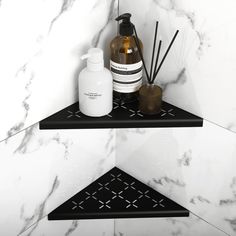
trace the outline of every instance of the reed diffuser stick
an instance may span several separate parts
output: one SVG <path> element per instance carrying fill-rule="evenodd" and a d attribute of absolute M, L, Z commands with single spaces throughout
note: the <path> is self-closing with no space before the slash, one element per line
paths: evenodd
<path fill-rule="evenodd" d="M 155 33 L 154 34 L 153 46 L 152 57 L 151 61 L 150 76 L 149 74 L 150 78 L 150 82 L 151 81 L 155 72 L 155 69 L 153 74 L 152 71 L 153 73 L 153 65 L 155 50 L 156 46 L 156 42 L 158 27 L 158 21 L 156 21 Z"/>
<path fill-rule="evenodd" d="M 179 30 L 177 30 L 173 38 L 172 39 L 172 40 L 165 53 L 159 66 L 158 67 L 157 71 L 155 73 L 153 78 L 151 82 L 153 83 L 162 65 L 165 60 L 166 56 L 167 56 L 170 49 L 173 44 L 173 43 L 175 40 L 175 39 L 179 32 Z"/>
<path fill-rule="evenodd" d="M 158 49 L 157 53 L 156 58 L 154 69 L 153 76 L 151 80 L 151 83 L 152 85 L 155 79 L 155 77 L 154 77 L 157 67 L 159 59 L 160 52 L 162 43 L 162 40 L 159 41 Z"/>
<path fill-rule="evenodd" d="M 147 78 L 147 79 L 150 84 L 150 80 L 151 81 L 149 76 L 147 70 L 143 56 L 141 48 L 139 43 L 139 39 L 137 34 L 135 26 L 133 25 L 134 30 L 135 34 L 135 35 L 134 39 L 136 44 L 138 48 L 139 53 L 142 61 L 143 65 Z"/>

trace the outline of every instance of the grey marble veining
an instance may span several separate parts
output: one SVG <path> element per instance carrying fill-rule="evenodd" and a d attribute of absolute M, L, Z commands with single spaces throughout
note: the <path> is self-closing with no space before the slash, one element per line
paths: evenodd
<path fill-rule="evenodd" d="M 92 45 L 93 47 L 97 47 L 98 46 L 101 39 L 101 37 L 109 23 L 110 23 L 117 17 L 118 13 L 117 4 L 118 4 L 117 0 L 111 0 L 110 8 L 109 11 L 107 20 L 105 24 L 101 30 L 95 35 L 92 41 Z M 97 7 L 95 5 L 93 9 Z"/>
<path fill-rule="evenodd" d="M 109 170 L 115 165 L 115 137 L 114 130 L 109 129 L 101 130 L 64 130 L 44 131 L 38 130 L 38 124 L 22 131 L 3 142 L 0 143 L 0 187 L 1 197 L 0 206 L 1 210 L 0 217 L 0 235 L 14 236 L 22 233 L 28 229 L 28 236 L 37 230 L 39 221 L 55 208 Z M 68 230 L 67 236 L 76 228 L 75 222 Z"/>
<path fill-rule="evenodd" d="M 33 222 L 35 222 L 30 231 L 30 235 L 38 225 L 39 222 L 44 216 L 46 214 L 45 209 L 46 204 L 51 195 L 54 194 L 55 190 L 57 189 L 59 185 L 58 176 L 56 176 L 53 182 L 52 188 L 46 197 L 38 206 L 35 210 L 32 216 L 28 217 L 29 216 L 25 217 L 24 214 L 24 204 L 21 208 L 20 217 L 24 222 L 22 229 L 21 229 L 19 234 L 20 234 L 26 230 L 31 226 Z"/>
<path fill-rule="evenodd" d="M 236 235 L 236 223 L 235 152 L 235 136 L 222 129 L 207 122 L 203 129 L 145 129 L 118 130 L 117 136 L 113 130 L 91 131 L 48 131 L 40 132 L 37 125 L 27 128 L 30 125 L 74 102 L 77 98 L 77 90 L 76 79 L 82 66 L 79 57 L 91 46 L 100 46 L 109 56 L 109 42 L 116 32 L 116 26 L 114 19 L 117 14 L 118 1 L 114 0 L 101 1 L 97 0 L 85 1 L 66 0 L 60 1 L 0 1 L 0 28 L 1 40 L 0 71 L 0 106 L 2 113 L 0 121 L 0 140 L 13 136 L 0 143 L 0 190 L 1 194 L 0 235 L 14 236 L 22 232 L 22 235 L 72 235 L 114 235 L 114 221 L 89 221 L 51 222 L 49 227 L 46 219 L 40 220 L 50 211 L 115 165 L 119 165 L 139 179 L 188 208 L 208 222 L 231 235 Z M 151 45 L 153 27 L 156 19 L 160 20 L 160 34 L 166 47 L 177 27 L 181 32 L 177 41 L 158 77 L 158 83 L 163 87 L 165 100 L 205 118 L 232 131 L 236 130 L 236 111 L 234 85 L 236 52 L 235 47 L 236 33 L 231 29 L 235 28 L 235 0 L 227 0 L 223 5 L 221 1 L 196 1 L 178 0 L 172 1 L 152 0 L 138 1 L 120 0 L 121 12 L 132 11 L 134 22 L 145 45 Z M 225 234 L 193 216 L 188 220 L 163 219 L 124 221 L 115 221 L 116 235 L 121 236 L 155 235 L 160 232 L 164 235 L 223 235 Z M 150 53 L 150 48 L 144 47 L 146 58 Z"/>
<path fill-rule="evenodd" d="M 153 236 L 157 235 L 166 236 L 197 236 L 195 235 L 202 236 L 223 236 L 227 234 L 220 230 L 209 224 L 203 220 L 192 214 L 190 214 L 190 217 L 182 218 L 172 218 L 164 219 L 166 218 L 154 219 L 143 219 L 121 220 L 115 220 L 115 236 Z"/>
<path fill-rule="evenodd" d="M 99 236 L 114 236 L 114 220 L 80 220 L 82 221 L 77 220 L 55 221 L 49 221 L 45 218 L 38 222 L 37 226 L 33 229 L 33 226 L 19 236 L 39 236 L 43 235 L 48 236 L 75 236 L 77 235 L 90 236 L 94 235 Z"/>
<path fill-rule="evenodd" d="M 17 1 L 3 1 L 1 4 L 0 28 L 1 38 L 0 51 L 1 49 L 0 63 L 5 65 L 0 70 L 0 81 L 1 85 L 0 94 L 0 107 L 4 114 L 0 120 L 0 141 L 20 131 L 78 100 L 77 95 L 78 91 L 77 86 L 77 80 L 78 74 L 84 65 L 79 58 L 83 54 L 91 47 L 96 46 L 104 49 L 106 57 L 106 65 L 108 65 L 108 59 L 109 41 L 116 35 L 116 24 L 114 19 L 117 15 L 118 9 L 118 0 L 107 0 L 105 1 L 93 0 L 87 2 L 81 1 L 70 0 L 46 2 L 42 0 L 37 0 L 34 5 L 30 2 L 21 0 Z"/>
<path fill-rule="evenodd" d="M 157 219 L 153 218 L 137 219 L 127 219 L 105 220 L 88 220 L 74 221 L 70 220 L 64 221 L 49 221 L 45 218 L 38 222 L 37 227 L 33 228 L 33 226 L 23 233 L 22 232 L 21 236 L 32 236 L 45 235 L 56 236 L 78 235 L 89 236 L 93 235 L 114 236 L 153 236 L 157 235 L 168 236 L 176 236 L 180 235 L 185 236 L 197 236 L 195 235 L 204 236 L 220 236 L 227 235 L 225 233 L 192 214 L 190 214 L 190 217 L 184 218 L 167 218 L 169 219 L 161 218 Z"/>
<path fill-rule="evenodd" d="M 198 1 L 178 0 L 171 1 L 156 0 L 136 1 L 135 4 L 130 0 L 120 0 L 120 13 L 128 12 L 132 13 L 133 22 L 136 26 L 139 36 L 143 42 L 144 46 L 144 55 L 148 70 L 150 67 L 155 21 L 159 20 L 158 39 L 162 39 L 161 57 L 174 34 L 175 30 L 179 29 L 179 33 L 157 77 L 156 83 L 160 85 L 164 91 L 164 99 L 169 102 L 204 118 L 218 125 L 235 132 L 236 108 L 236 99 L 234 90 L 235 84 L 234 78 L 236 73 L 235 69 L 236 51 L 234 44 L 236 36 L 235 31 L 231 30 L 235 27 L 236 18 L 233 10 L 236 6 L 236 1 L 228 0 L 223 4 L 220 0 L 215 1 L 211 0 L 207 1 L 202 0 Z"/>
<path fill-rule="evenodd" d="M 192 212 L 216 227 L 230 235 L 235 235 L 236 200 L 235 189 L 235 171 L 236 137 L 234 133 L 219 127 L 205 120 L 203 128 L 181 128 L 159 129 L 145 129 L 136 131 L 130 129 L 117 131 L 116 145 L 117 147 L 116 160 L 117 166 L 139 179 L 158 191 L 187 208 Z"/>
<path fill-rule="evenodd" d="M 49 28 L 48 33 L 50 33 L 52 29 L 54 24 L 62 15 L 63 14 L 67 11 L 72 7 L 73 7 L 73 5 L 75 1 L 76 0 L 65 0 L 61 1 L 61 6 L 57 15 L 51 20 Z"/>
<path fill-rule="evenodd" d="M 106 49 L 107 43 L 116 32 L 113 19 L 117 14 L 118 1 L 114 0 L 100 1 L 96 0 L 86 1 L 46 1 L 38 0 L 33 3 L 29 1 L 1 1 L 0 14 L 1 51 L 0 63 L 5 66 L 0 68 L 0 108 L 2 112 L 0 123 L 0 141 L 4 140 L 0 145 L 0 168 L 1 198 L 0 235 L 16 235 L 24 231 L 33 224 L 29 235 L 37 228 L 38 221 L 54 208 L 98 177 L 114 166 L 115 162 L 114 142 L 115 138 L 114 130 L 88 131 L 39 131 L 36 122 L 61 109 L 77 100 L 77 76 L 82 67 L 79 57 L 91 46 L 96 46 Z M 68 236 L 76 225 L 75 223 L 67 233 Z M 4 139 L 11 136 L 12 138 Z"/>

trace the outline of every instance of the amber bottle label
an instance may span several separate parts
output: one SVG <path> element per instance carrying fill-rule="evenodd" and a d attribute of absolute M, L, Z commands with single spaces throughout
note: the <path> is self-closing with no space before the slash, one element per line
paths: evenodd
<path fill-rule="evenodd" d="M 112 73 L 113 77 L 113 87 L 114 91 L 122 93 L 130 93 L 135 92 L 139 89 L 142 84 L 142 61 L 132 64 L 123 64 L 117 63 L 111 60 L 110 61 L 110 69 Z"/>

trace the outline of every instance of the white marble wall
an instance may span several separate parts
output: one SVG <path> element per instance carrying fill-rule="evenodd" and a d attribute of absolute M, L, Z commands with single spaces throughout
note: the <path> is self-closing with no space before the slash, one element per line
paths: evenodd
<path fill-rule="evenodd" d="M 115 131 L 110 129 L 102 130 L 39 130 L 37 124 L 13 136 L 0 144 L 0 235 L 15 236 L 29 228 L 32 224 L 36 223 L 33 228 L 37 227 L 37 222 L 51 211 L 106 172 L 115 166 L 115 161 Z"/>
<path fill-rule="evenodd" d="M 159 74 L 156 83 L 162 86 L 164 93 L 164 99 L 169 102 L 204 118 L 204 128 L 156 129 L 122 130 L 118 131 L 117 154 L 117 164 L 179 203 L 185 206 L 193 212 L 229 234 L 236 235 L 236 200 L 235 185 L 236 175 L 235 171 L 236 139 L 236 94 L 234 90 L 236 83 L 234 79 L 236 75 L 236 48 L 234 44 L 236 37 L 235 29 L 236 23 L 236 2 L 232 0 L 226 0 L 223 4 L 220 0 L 199 1 L 177 0 L 139 0 L 134 2 L 130 0 L 120 0 L 120 13 L 131 12 L 140 37 L 144 44 L 144 51 L 148 66 L 150 66 L 151 51 L 155 25 L 155 21 L 159 20 L 159 37 L 164 41 L 163 54 L 176 29 L 180 30 L 178 37 Z"/>
<path fill-rule="evenodd" d="M 165 236 L 226 236 L 227 234 L 218 229 L 192 214 L 186 218 L 170 218 L 134 219 L 130 219 L 126 220 L 120 219 L 115 221 L 115 236 L 158 236 L 156 235 Z"/>
<path fill-rule="evenodd" d="M 190 214 L 190 217 L 184 218 L 151 218 L 133 219 L 101 220 L 78 220 L 70 221 L 72 220 L 62 221 L 48 221 L 47 218 L 42 219 L 37 225 L 31 227 L 26 231 L 19 236 L 62 236 L 75 235 L 90 236 L 94 235 L 99 236 L 153 236 L 157 235 L 166 236 L 224 236 L 228 235 L 216 228 L 212 226 L 203 220 L 192 214 Z"/>
<path fill-rule="evenodd" d="M 235 170 L 236 162 L 236 134 L 204 120 L 204 126 L 197 128 L 140 129 L 121 130 L 117 131 L 117 140 L 116 165 L 152 187 L 185 207 L 200 217 L 231 235 L 236 235 L 236 174 Z"/>
<path fill-rule="evenodd" d="M 175 43 L 162 68 L 156 82 L 161 85 L 164 90 L 164 99 L 167 101 L 228 129 L 236 132 L 236 95 L 235 91 L 236 81 L 236 49 L 235 45 L 236 37 L 236 16 L 235 12 L 236 6 L 236 1 L 232 0 L 227 0 L 223 2 L 220 0 L 197 0 L 193 1 L 185 0 L 135 0 L 120 0 L 120 13 L 131 12 L 140 37 L 144 44 L 145 57 L 149 68 L 150 63 L 153 38 L 155 26 L 155 21 L 159 20 L 159 38 L 162 38 L 164 45 L 162 52 L 164 51 L 173 36 L 176 29 L 181 30 Z"/>
<path fill-rule="evenodd" d="M 116 33 L 116 25 L 113 19 L 117 14 L 118 0 L 88 0 L 84 1 L 74 0 L 33 0 L 0 0 L 0 7 L 0 101 L 0 108 L 1 112 L 0 121 L 0 141 L 41 120 L 42 119 L 71 104 L 77 100 L 77 79 L 78 73 L 84 64 L 81 63 L 80 56 L 86 52 L 89 47 L 96 46 L 103 48 L 107 54 L 110 40 Z"/>
<path fill-rule="evenodd" d="M 118 8 L 118 0 L 89 0 L 85 1 L 53 0 L 48 1 L 42 0 L 0 0 L 0 108 L 1 112 L 0 121 L 0 169 L 0 235 L 17 235 L 81 189 L 114 166 L 115 161 L 114 144 L 115 136 L 113 130 L 69 130 L 39 131 L 37 122 L 63 108 L 77 101 L 77 77 L 80 70 L 85 64 L 80 61 L 80 56 L 86 52 L 89 47 L 96 46 L 103 48 L 107 56 L 110 40 L 116 33 L 116 25 L 113 19 L 117 16 Z"/>
<path fill-rule="evenodd" d="M 0 141 L 26 128 L 15 136 L 0 143 L 0 190 L 1 194 L 0 209 L 0 234 L 10 236 L 19 234 L 43 217 L 54 208 L 108 170 L 113 167 L 116 159 L 117 165 L 189 209 L 193 212 L 229 234 L 236 235 L 236 176 L 235 171 L 236 135 L 205 121 L 204 128 L 153 129 L 121 130 L 117 132 L 118 140 L 114 151 L 115 131 L 107 130 L 92 130 L 38 131 L 38 124 L 28 128 L 27 127 L 77 100 L 76 78 L 82 66 L 79 57 L 91 46 L 98 46 L 104 49 L 108 56 L 108 43 L 117 30 L 113 20 L 117 13 L 118 0 L 59 1 L 1 0 L 0 5 L 0 99 L 1 116 L 0 121 Z M 121 13 L 131 11 L 140 36 L 144 42 L 145 58 L 150 54 L 150 49 L 145 46 L 151 44 L 155 20 L 160 20 L 159 32 L 166 47 L 176 28 L 181 30 L 175 45 L 162 69 L 157 82 L 163 87 L 165 100 L 205 118 L 232 131 L 236 131 L 236 96 L 234 92 L 234 81 L 236 56 L 235 39 L 235 0 L 227 0 L 223 3 L 218 0 L 200 1 L 174 0 L 146 0 L 140 1 L 120 0 Z M 192 219 L 187 220 L 165 220 L 161 219 L 145 220 L 115 221 L 115 231 L 118 236 L 146 235 L 144 229 L 150 227 L 149 236 L 159 233 L 154 225 L 158 225 L 166 235 L 221 235 L 222 233 Z M 61 234 L 104 235 L 111 235 L 113 221 L 70 221 L 62 223 L 61 229 L 56 222 L 51 224 L 53 229 L 57 227 Z M 48 222 L 44 220 L 30 228 L 25 235 L 53 235 L 43 225 Z M 94 224 L 95 233 L 90 223 Z M 138 224 L 138 231 L 134 231 Z"/>
<path fill-rule="evenodd" d="M 114 220 L 78 220 L 52 221 L 48 221 L 47 218 L 43 218 L 35 227 L 33 226 L 31 227 L 19 236 L 43 236 L 41 235 L 48 236 L 79 236 L 77 235 L 86 236 L 114 236 Z"/>

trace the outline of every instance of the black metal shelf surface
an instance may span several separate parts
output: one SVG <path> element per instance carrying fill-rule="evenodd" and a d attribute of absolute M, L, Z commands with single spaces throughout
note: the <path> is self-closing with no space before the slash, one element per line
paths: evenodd
<path fill-rule="evenodd" d="M 157 217 L 185 217 L 189 216 L 189 211 L 183 207 L 146 185 L 142 183 L 128 174 L 116 167 L 105 174 L 57 208 L 48 215 L 49 220 L 83 219 L 97 219 L 120 218 L 134 218 Z"/>
<path fill-rule="evenodd" d="M 185 111 L 177 107 L 163 101 L 161 112 L 156 115 L 144 115 L 139 111 L 138 106 L 138 101 L 130 103 L 114 102 L 113 105 L 113 109 L 111 113 L 105 116 L 101 117 L 89 117 L 82 114 L 79 110 L 79 106 L 78 102 L 60 111 L 45 119 L 40 122 L 40 129 L 78 129 L 101 128 L 137 128 L 160 127 L 201 127 L 203 124 L 203 119 L 195 115 Z"/>

